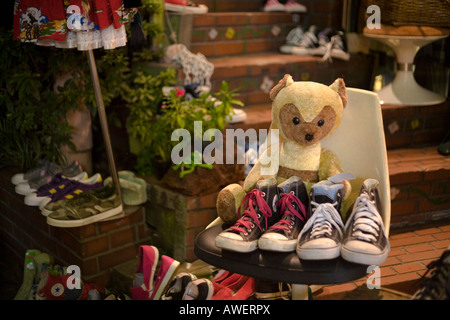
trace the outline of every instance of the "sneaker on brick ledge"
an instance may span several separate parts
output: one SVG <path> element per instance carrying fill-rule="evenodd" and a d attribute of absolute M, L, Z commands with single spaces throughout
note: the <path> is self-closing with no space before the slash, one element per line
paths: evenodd
<path fill-rule="evenodd" d="M 309 210 L 312 214 L 308 221 L 300 233 L 296 250 L 299 257 L 306 260 L 325 260 L 337 258 L 340 254 L 341 242 L 343 235 L 343 229 L 344 227 L 340 213 L 340 209 L 343 196 L 343 192 L 344 184 L 334 184 L 326 180 L 315 184 L 311 187 L 310 196 L 310 203 Z"/>
<path fill-rule="evenodd" d="M 278 185 L 280 189 L 280 199 L 277 204 L 280 212 L 281 217 L 280 220 L 273 225 L 259 238 L 258 245 L 260 249 L 273 251 L 286 252 L 295 251 L 298 235 L 308 219 L 307 213 L 308 197 L 305 185 L 301 179 L 294 176 Z"/>
<path fill-rule="evenodd" d="M 262 233 L 265 231 L 279 219 L 279 214 L 276 206 L 279 196 L 279 192 L 276 179 L 274 178 L 258 181 L 256 188 L 246 194 L 237 212 L 239 218 L 234 225 L 220 233 L 215 239 L 215 243 L 217 247 L 239 252 L 250 252 L 256 250 L 258 246 L 258 240 Z"/>
<path fill-rule="evenodd" d="M 198 14 L 207 13 L 208 11 L 208 7 L 203 4 L 197 4 L 190 0 L 165 0 L 164 3 L 164 7 L 166 11 L 180 12 Z"/>
<path fill-rule="evenodd" d="M 83 193 L 72 201 L 67 201 L 63 207 L 51 213 L 47 216 L 47 224 L 57 227 L 78 227 L 97 222 L 121 213 L 123 210 L 122 202 L 117 193 L 115 186 L 111 185 L 99 189 L 94 194 L 93 190 Z"/>

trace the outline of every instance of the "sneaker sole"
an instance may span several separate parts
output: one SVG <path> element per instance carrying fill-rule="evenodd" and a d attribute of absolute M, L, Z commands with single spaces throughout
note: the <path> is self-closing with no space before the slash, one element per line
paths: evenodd
<path fill-rule="evenodd" d="M 111 217 L 120 213 L 123 211 L 123 207 L 124 206 L 120 205 L 117 207 L 99 214 L 94 215 L 90 217 L 84 219 L 74 220 L 60 220 L 54 219 L 48 216 L 47 217 L 47 224 L 51 225 L 51 226 L 68 228 L 73 227 L 79 227 L 97 222 L 107 218 Z"/>
<path fill-rule="evenodd" d="M 337 246 L 336 247 L 328 248 L 313 248 L 309 249 L 299 248 L 297 247 L 296 251 L 298 256 L 302 259 L 307 260 L 329 260 L 334 259 L 340 256 L 340 248 L 341 247 Z"/>
<path fill-rule="evenodd" d="M 244 241 L 236 240 L 224 237 L 222 237 L 218 235 L 215 240 L 215 243 L 218 248 L 224 249 L 232 251 L 241 252 L 245 253 L 255 251 L 258 247 L 258 240 L 252 241 Z"/>
<path fill-rule="evenodd" d="M 28 194 L 30 195 L 25 196 L 24 201 L 25 204 L 29 206 L 39 206 L 40 204 L 46 197 L 30 196 L 32 194 Z"/>
<path fill-rule="evenodd" d="M 368 265 L 380 265 L 386 260 L 389 253 L 389 252 L 386 248 L 382 253 L 378 254 L 372 254 L 357 252 L 349 249 L 343 246 L 342 246 L 340 254 L 341 253 L 341 257 L 347 261 L 359 264 Z"/>
<path fill-rule="evenodd" d="M 270 239 L 260 238 L 258 242 L 258 247 L 262 250 L 274 251 L 279 252 L 291 252 L 295 251 L 297 243 L 297 239 L 291 240 L 283 240 L 277 241 L 273 239 Z"/>

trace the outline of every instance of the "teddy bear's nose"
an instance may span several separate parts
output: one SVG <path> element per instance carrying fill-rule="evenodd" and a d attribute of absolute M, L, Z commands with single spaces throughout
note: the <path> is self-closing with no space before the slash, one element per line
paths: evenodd
<path fill-rule="evenodd" d="M 306 134 L 305 137 L 306 140 L 309 141 L 313 140 L 314 136 L 315 135 L 310 134 Z"/>

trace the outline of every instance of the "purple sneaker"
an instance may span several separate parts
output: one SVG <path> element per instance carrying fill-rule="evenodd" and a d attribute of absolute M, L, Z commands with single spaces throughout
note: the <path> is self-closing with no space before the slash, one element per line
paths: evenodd
<path fill-rule="evenodd" d="M 47 204 L 61 200 L 66 199 L 71 199 L 86 191 L 103 187 L 102 176 L 98 173 L 88 179 L 82 180 L 70 180 L 70 183 L 60 192 L 56 193 L 52 196 L 48 196 L 42 199 L 39 204 L 39 208 L 42 210 Z"/>
<path fill-rule="evenodd" d="M 47 197 L 51 197 L 55 196 L 60 193 L 64 193 L 74 180 L 80 180 L 87 179 L 87 174 L 88 173 L 84 172 L 72 178 L 65 177 L 60 173 L 56 174 L 49 183 L 42 186 L 38 188 L 36 192 L 33 192 L 25 196 L 24 201 L 25 204 L 31 206 L 38 206 L 43 199 Z"/>

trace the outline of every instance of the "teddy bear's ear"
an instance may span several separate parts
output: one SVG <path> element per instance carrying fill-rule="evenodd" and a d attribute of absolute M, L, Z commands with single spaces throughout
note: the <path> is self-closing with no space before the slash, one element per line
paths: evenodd
<path fill-rule="evenodd" d="M 276 86 L 272 88 L 269 94 L 270 99 L 273 101 L 279 92 L 285 87 L 290 85 L 294 82 L 290 74 L 285 74 L 285 76 L 280 80 Z"/>
<path fill-rule="evenodd" d="M 346 88 L 344 80 L 341 78 L 339 78 L 335 80 L 333 84 L 330 85 L 330 88 L 338 93 L 343 103 L 343 107 L 345 108 L 348 100 L 346 93 Z"/>

